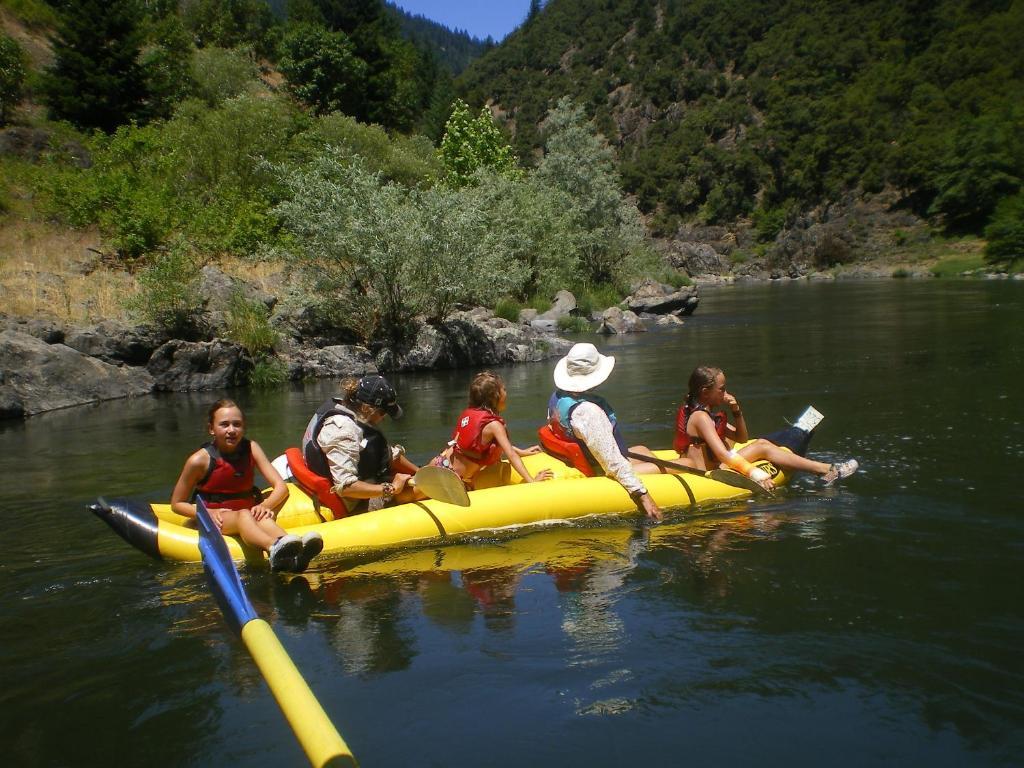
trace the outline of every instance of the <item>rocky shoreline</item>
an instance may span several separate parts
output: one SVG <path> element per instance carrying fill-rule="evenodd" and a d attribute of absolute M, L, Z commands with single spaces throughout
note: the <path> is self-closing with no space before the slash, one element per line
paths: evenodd
<path fill-rule="evenodd" d="M 239 292 L 266 307 L 278 339 L 270 356 L 290 380 L 337 378 L 350 375 L 491 366 L 543 360 L 563 355 L 572 343 L 558 334 L 563 327 L 584 328 L 603 334 L 631 333 L 678 325 L 699 306 L 699 290 L 755 282 L 862 280 L 935 277 L 926 266 L 909 268 L 880 263 L 864 263 L 823 271 L 793 263 L 784 272 L 751 265 L 746 271 L 721 271 L 721 254 L 715 254 L 716 269 L 707 271 L 711 250 L 707 245 L 690 253 L 684 247 L 670 263 L 693 274 L 693 285 L 679 289 L 647 279 L 639 283 L 624 302 L 584 318 L 572 293 L 560 290 L 547 311 L 523 309 L 516 323 L 483 308 L 466 308 L 452 313 L 440 325 L 418 320 L 415 336 L 401 347 L 348 343 L 304 307 L 279 306 L 278 299 L 209 265 L 203 269 L 199 292 L 203 307 L 192 338 L 177 338 L 158 328 L 109 320 L 87 326 L 70 326 L 51 319 L 0 316 L 0 419 L 23 418 L 49 411 L 97 402 L 162 392 L 215 391 L 250 385 L 258 359 L 240 344 L 226 338 L 228 306 L 225 298 Z M 981 274 L 986 279 L 1024 279 L 1024 274 Z"/>
<path fill-rule="evenodd" d="M 441 325 L 418 321 L 415 336 L 402 347 L 370 346 L 341 342 L 303 308 L 278 307 L 276 298 L 266 295 L 210 266 L 203 269 L 200 293 L 204 308 L 193 339 L 174 338 L 160 329 L 108 320 L 86 327 L 66 326 L 54 320 L 0 316 L 0 418 L 22 418 L 57 409 L 160 392 L 215 391 L 250 385 L 257 360 L 243 345 L 224 338 L 226 323 L 224 298 L 239 290 L 267 306 L 278 338 L 271 355 L 289 380 L 343 377 L 347 375 L 488 366 L 543 360 L 563 355 L 572 343 L 558 334 L 562 317 L 581 317 L 573 294 L 561 290 L 548 311 L 523 310 L 517 323 L 494 315 L 489 309 L 475 308 L 453 312 Z M 678 325 L 700 302 L 696 286 L 681 289 L 645 280 L 624 303 L 583 319 L 593 330 L 608 334 L 644 331 L 650 326 Z"/>

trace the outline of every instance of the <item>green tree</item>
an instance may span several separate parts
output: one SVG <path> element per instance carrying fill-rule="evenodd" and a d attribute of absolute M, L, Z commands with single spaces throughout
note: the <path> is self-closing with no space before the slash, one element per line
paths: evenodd
<path fill-rule="evenodd" d="M 518 162 L 506 140 L 494 123 L 489 110 L 484 106 L 475 119 L 470 116 L 468 105 L 460 99 L 455 102 L 452 113 L 447 122 L 440 150 L 448 181 L 452 186 L 461 187 L 471 183 L 477 170 L 481 168 L 488 168 L 500 174 L 512 176 L 518 173 Z"/>
<path fill-rule="evenodd" d="M 264 0 L 183 0 L 180 12 L 185 27 L 193 34 L 196 43 L 200 48 L 212 45 L 224 48 L 233 48 L 243 45 L 250 45 L 259 53 L 265 55 L 273 53 L 269 33 L 275 22 L 269 6 Z"/>
<path fill-rule="evenodd" d="M 961 127 L 942 162 L 942 169 L 936 178 L 937 194 L 929 212 L 943 215 L 948 225 L 954 228 L 974 228 L 990 218 L 1000 199 L 1019 190 L 1024 182 L 1024 142 L 1020 135 L 1021 120 L 1001 119 L 995 115 L 986 115 Z"/>
<path fill-rule="evenodd" d="M 353 45 L 346 34 L 310 24 L 300 24 L 291 27 L 281 42 L 279 66 L 288 81 L 288 87 L 296 96 L 314 108 L 317 114 L 338 111 L 353 115 L 362 113 L 365 97 L 363 86 L 367 72 L 366 63 L 355 54 Z"/>
<path fill-rule="evenodd" d="M 251 50 L 245 48 L 225 49 L 214 46 L 209 46 L 194 51 L 189 62 L 190 79 L 193 85 L 193 95 L 210 107 L 217 107 L 227 100 L 242 95 L 258 84 L 258 69 Z"/>
<path fill-rule="evenodd" d="M 6 123 L 15 106 L 20 102 L 22 96 L 26 74 L 25 55 L 20 45 L 12 38 L 0 32 L 0 125 Z"/>
<path fill-rule="evenodd" d="M 140 62 L 145 74 L 150 100 L 148 111 L 151 117 L 164 118 L 170 116 L 175 105 L 189 95 L 194 87 L 190 63 L 194 48 L 178 16 L 171 13 L 150 24 L 147 36 L 150 41 L 141 54 Z"/>
<path fill-rule="evenodd" d="M 636 206 L 625 199 L 618 174 L 614 167 L 612 151 L 585 118 L 582 108 L 575 105 L 565 96 L 548 115 L 546 123 L 549 133 L 546 145 L 546 153 L 536 172 L 538 179 L 562 191 L 572 203 L 572 213 L 579 231 L 577 243 L 584 287 L 613 282 L 622 275 L 630 263 L 629 257 L 641 247 L 644 237 L 642 218 Z"/>
<path fill-rule="evenodd" d="M 986 259 L 993 264 L 1007 265 L 1015 261 L 1024 260 L 1024 193 L 1020 193 L 1012 197 L 1006 198 L 997 206 L 996 211 L 984 234 L 988 241 L 985 250 Z"/>
<path fill-rule="evenodd" d="M 131 0 L 79 0 L 63 4 L 53 44 L 55 61 L 43 80 L 44 97 L 53 117 L 66 120 L 82 128 L 98 128 L 110 134 L 119 126 L 145 117 L 148 96 L 144 72 L 139 62 L 142 40 L 136 3 Z"/>

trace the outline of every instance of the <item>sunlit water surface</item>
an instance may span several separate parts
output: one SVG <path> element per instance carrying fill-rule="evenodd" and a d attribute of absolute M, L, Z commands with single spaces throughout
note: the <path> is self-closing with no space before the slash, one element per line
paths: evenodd
<path fill-rule="evenodd" d="M 672 514 L 650 529 L 623 518 L 402 552 L 361 564 L 323 558 L 300 579 L 244 567 L 243 578 L 259 614 L 269 620 L 363 766 L 876 765 L 1019 765 L 1024 744 L 1024 603 L 1021 586 L 1024 537 L 1019 488 L 1024 446 L 1019 380 L 1024 370 L 1024 287 L 1018 283 L 888 282 L 757 286 L 705 291 L 700 309 L 683 328 L 598 342 L 618 363 L 604 393 L 616 405 L 631 442 L 665 447 L 688 373 L 700 361 L 722 366 L 755 432 L 772 431 L 812 403 L 826 415 L 811 450 L 826 461 L 856 455 L 863 471 L 836 489 L 802 478 L 775 499 Z M 304 764 L 303 754 L 242 645 L 226 630 L 198 567 L 154 562 L 122 542 L 84 508 L 98 494 L 166 499 L 186 455 L 202 441 L 205 409 L 218 393 L 111 402 L 0 425 L 1 510 L 6 528 L 0 562 L 0 729 L 6 766 L 278 766 Z M 394 377 L 408 416 L 388 429 L 420 461 L 439 449 L 462 406 L 471 370 Z M 296 442 L 311 411 L 331 392 L 331 381 L 239 393 L 253 436 L 272 454 Z M 552 362 L 500 369 L 510 388 L 509 425 L 517 444 L 532 444 L 550 389 Z"/>

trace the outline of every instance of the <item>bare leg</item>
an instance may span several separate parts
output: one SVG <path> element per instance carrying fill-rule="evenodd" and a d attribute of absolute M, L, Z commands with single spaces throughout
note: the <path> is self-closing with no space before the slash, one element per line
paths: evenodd
<path fill-rule="evenodd" d="M 248 510 L 222 510 L 222 532 L 226 534 L 239 534 L 244 542 L 268 552 L 274 541 L 287 533 L 274 520 L 266 518 L 258 522 L 254 519 Z"/>
<path fill-rule="evenodd" d="M 783 449 L 764 439 L 758 439 L 738 451 L 748 461 L 767 459 L 780 468 L 812 473 L 820 475 L 827 474 L 830 465 L 808 459 Z"/>

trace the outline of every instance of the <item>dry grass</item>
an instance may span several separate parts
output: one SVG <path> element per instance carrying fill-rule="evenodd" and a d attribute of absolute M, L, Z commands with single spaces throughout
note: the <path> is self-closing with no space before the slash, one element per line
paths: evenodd
<path fill-rule="evenodd" d="M 0 311 L 16 316 L 49 317 L 72 323 L 93 323 L 106 318 L 126 319 L 124 300 L 138 290 L 135 279 L 126 273 L 101 267 L 93 269 L 99 256 L 88 250 L 100 241 L 96 230 L 72 230 L 44 223 L 10 219 L 0 222 Z"/>
<path fill-rule="evenodd" d="M 50 318 L 73 324 L 92 324 L 104 319 L 131 320 L 125 301 L 138 293 L 139 287 L 135 277 L 124 271 L 102 266 L 99 254 L 88 249 L 99 248 L 101 237 L 95 229 L 75 230 L 51 224 L 8 217 L 0 220 L 0 313 L 23 317 Z M 250 284 L 269 294 L 279 295 L 283 288 L 282 265 L 273 263 L 258 263 L 235 256 L 209 261 L 227 274 Z"/>

